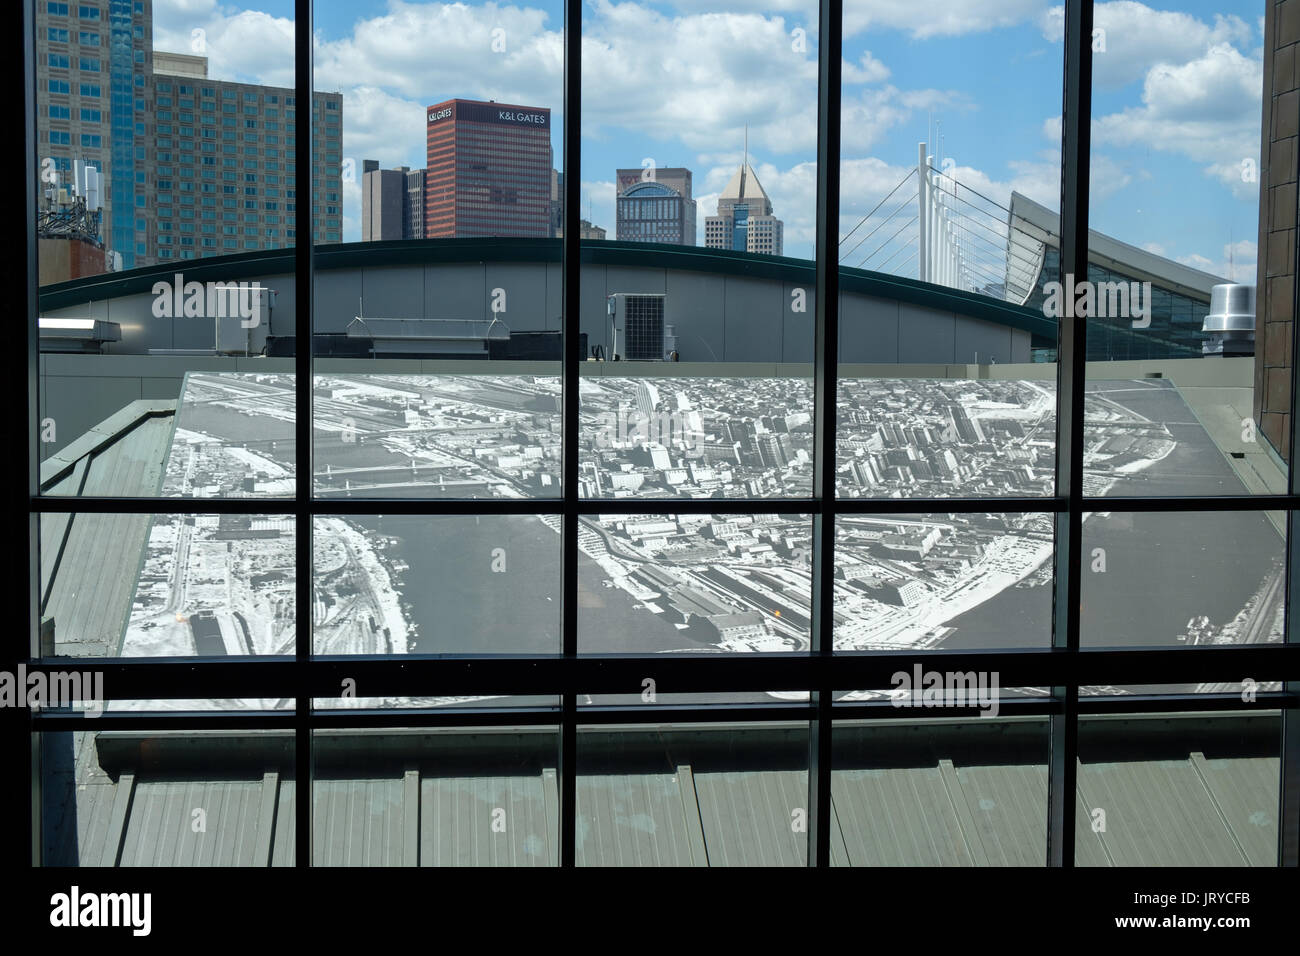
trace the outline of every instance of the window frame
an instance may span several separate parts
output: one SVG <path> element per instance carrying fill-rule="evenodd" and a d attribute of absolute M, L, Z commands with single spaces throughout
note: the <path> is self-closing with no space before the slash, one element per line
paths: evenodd
<path fill-rule="evenodd" d="M 1289 600 L 1297 590 L 1297 468 L 1288 469 L 1286 495 L 1104 499 L 1110 511 L 1286 510 L 1288 610 L 1283 644 L 1169 649 L 1080 648 L 1081 516 L 1096 504 L 1083 496 L 1082 455 L 1086 323 L 1066 317 L 1058 328 L 1057 494 L 1051 498 L 837 500 L 829 457 L 835 453 L 838 334 L 838 231 L 843 0 L 819 0 L 817 240 L 814 357 L 814 496 L 806 499 L 698 501 L 581 499 L 578 494 L 578 339 L 581 190 L 581 0 L 565 0 L 563 161 L 566 195 L 561 267 L 563 282 L 563 498 L 556 500 L 337 500 L 312 497 L 314 248 L 310 243 L 293 247 L 297 304 L 295 365 L 297 470 L 294 500 L 47 497 L 40 494 L 36 243 L 28 237 L 25 282 L 26 350 L 15 349 L 10 395 L 27 408 L 24 467 L 11 470 L 16 495 L 26 498 L 27 572 L 19 615 L 26 641 L 7 640 L 3 666 L 46 674 L 68 664 L 39 654 L 39 517 L 48 512 L 293 513 L 297 522 L 296 597 L 299 609 L 311 607 L 313 517 L 325 514 L 469 514 L 552 513 L 562 515 L 563 653 L 550 658 L 314 657 L 310 614 L 299 613 L 293 658 L 260 661 L 76 659 L 81 672 L 102 672 L 114 699 L 294 696 L 292 714 L 110 714 L 91 726 L 80 715 L 9 708 L 2 715 L 7 760 L 31 770 L 31 791 L 12 795 L 11 818 L 27 821 L 29 839 L 8 841 L 23 865 L 40 863 L 38 733 L 111 727 L 161 730 L 291 728 L 295 735 L 295 774 L 299 788 L 312 786 L 312 733 L 327 728 L 515 724 L 559 726 L 560 864 L 575 866 L 578 724 L 785 720 L 808 722 L 809 866 L 830 865 L 831 736 L 834 719 L 907 718 L 907 712 L 872 703 L 831 707 L 832 690 L 888 685 L 890 674 L 914 665 L 998 672 L 1002 686 L 1051 686 L 1050 698 L 1004 702 L 1003 713 L 1046 715 L 1050 730 L 1047 866 L 1073 867 L 1079 715 L 1140 710 L 1210 712 L 1242 707 L 1233 695 L 1079 699 L 1080 685 L 1189 682 L 1250 674 L 1285 681 L 1279 693 L 1259 695 L 1256 708 L 1282 712 L 1279 865 L 1296 866 L 1300 849 L 1300 659 Z M 641 514 L 787 511 L 813 514 L 812 651 L 799 655 L 578 655 L 577 565 L 579 516 L 633 510 Z M 1049 648 L 977 651 L 833 652 L 834 521 L 838 515 L 1053 511 L 1056 521 L 1053 641 Z M 1061 262 L 1086 275 L 1093 1 L 1065 0 L 1062 147 Z M 383 697 L 492 693 L 559 695 L 559 708 L 318 713 L 312 699 L 335 696 L 345 677 Z M 750 708 L 652 707 L 636 710 L 576 706 L 579 693 L 630 693 L 648 675 L 670 692 L 803 689 L 810 701 Z M 23 70 L 27 149 L 4 157 L 29 184 L 37 183 L 35 0 L 23 0 L 24 30 L 11 33 L 10 70 Z M 313 102 L 312 0 L 295 0 L 295 96 Z M 296 800 L 296 863 L 311 866 L 313 800 Z M 311 125 L 292 145 L 297 168 L 311 169 L 315 137 Z M 293 209 L 289 234 L 315 235 L 312 203 Z M 20 195 L 29 224 L 35 221 L 35 187 Z M 1292 409 L 1300 379 L 1292 368 Z M 1293 412 L 1291 448 L 1300 447 Z M 306 122 L 320 125 L 316 110 L 306 111 Z"/>

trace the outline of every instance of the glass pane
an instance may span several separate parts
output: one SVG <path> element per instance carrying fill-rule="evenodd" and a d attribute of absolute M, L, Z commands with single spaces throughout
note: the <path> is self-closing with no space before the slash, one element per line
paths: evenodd
<path fill-rule="evenodd" d="M 910 7 L 848 0 L 844 3 L 843 97 L 838 259 L 841 285 L 836 484 L 841 497 L 1051 496 L 1055 488 L 1056 328 L 1028 298 L 1032 278 L 1045 268 L 1043 236 L 1025 228 L 1018 211 L 1024 201 L 1059 202 L 1059 132 L 1053 128 L 1061 106 L 1062 51 L 1042 41 L 1047 4 L 1023 4 L 981 17 L 954 0 Z"/>
<path fill-rule="evenodd" d="M 584 252 L 581 329 L 586 337 L 581 394 L 581 493 L 586 497 L 805 497 L 811 494 L 811 369 L 813 338 L 816 126 L 816 5 L 800 1 L 736 9 L 690 6 L 589 7 L 583 16 L 583 183 L 592 222 L 606 228 Z M 716 92 L 715 108 L 685 109 L 702 88 Z"/>
<path fill-rule="evenodd" d="M 1264 713 L 1164 714 L 1085 718 L 1080 721 L 1076 853 L 1077 866 L 1276 866 L 1278 853 L 1279 719 L 1277 711 Z"/>
<path fill-rule="evenodd" d="M 314 779 L 313 862 L 315 866 L 554 866 L 558 864 L 558 793 L 556 773 L 559 735 L 555 727 L 405 729 L 316 731 L 313 738 Z"/>
<path fill-rule="evenodd" d="M 811 520 L 809 515 L 617 515 L 582 516 L 579 537 L 578 645 L 580 653 L 749 652 L 806 652 L 809 648 L 811 593 L 810 558 Z"/>
<path fill-rule="evenodd" d="M 1145 646 L 1242 645 L 1282 641 L 1285 597 L 1285 522 L 1280 512 L 1225 511 L 1221 512 L 1103 512 L 1090 514 L 1084 522 L 1081 639 L 1084 646 Z"/>
<path fill-rule="evenodd" d="M 949 719 L 836 721 L 833 740 L 831 863 L 839 866 L 1045 866 L 1047 827 L 1048 723 L 1043 719 L 1002 718 L 968 721 Z"/>
<path fill-rule="evenodd" d="M 1087 276 L 1066 275 L 1055 289 L 1040 283 L 1044 313 L 1059 314 L 1065 305 L 1088 317 L 1087 348 L 1090 407 L 1100 457 L 1090 462 L 1090 493 L 1184 495 L 1284 493 L 1290 406 L 1292 304 L 1295 266 L 1295 129 L 1287 105 L 1295 89 L 1288 29 L 1275 4 L 1255 0 L 1225 14 L 1185 0 L 1161 0 L 1143 5 L 1098 4 L 1093 35 L 1093 119 Z M 1027 206 L 1026 217 L 1051 234 L 1057 229 L 1048 210 Z"/>
<path fill-rule="evenodd" d="M 760 724 L 743 727 L 696 724 L 648 727 L 578 727 L 577 862 L 580 866 L 805 866 L 807 861 L 808 725 L 804 723 Z"/>
<path fill-rule="evenodd" d="M 558 654 L 561 649 L 561 517 L 554 515 L 507 515 L 427 516 L 317 516 L 313 535 L 317 609 L 314 619 L 314 651 L 319 654 L 463 654 L 481 655 Z"/>
<path fill-rule="evenodd" d="M 983 514 L 839 515 L 835 520 L 836 551 L 835 586 L 835 646 L 836 650 L 963 649 L 1048 646 L 1052 632 L 1053 514 L 987 513 Z"/>
<path fill-rule="evenodd" d="M 292 733 L 265 731 L 118 731 L 40 733 L 42 855 L 43 865 L 93 867 L 294 866 L 294 742 Z"/>
<path fill-rule="evenodd" d="M 294 320 L 295 97 L 292 4 L 267 13 L 226 5 L 217 9 L 94 0 L 88 3 L 36 3 L 38 199 L 40 418 L 43 493 L 155 496 L 173 439 L 203 460 L 222 433 L 210 436 L 180 418 L 210 419 L 185 407 L 184 387 L 190 374 L 283 371 Z M 276 435 L 242 434 L 248 454 L 219 468 L 237 483 L 266 471 L 261 442 Z M 325 191 L 339 190 L 339 168 L 322 157 L 311 177 Z M 339 114 L 339 94 L 319 93 L 318 108 Z M 267 28 L 250 44 L 249 22 L 265 15 Z M 292 394 L 280 400 L 290 424 L 294 411 Z M 282 441 L 276 462 L 293 453 Z"/>
<path fill-rule="evenodd" d="M 102 657 L 257 657 L 294 654 L 296 608 L 294 518 L 290 515 L 73 514 L 41 515 L 41 656 Z"/>
<path fill-rule="evenodd" d="M 347 255 L 317 258 L 313 315 L 315 487 L 320 496 L 443 498 L 560 496 L 561 225 L 563 5 L 553 0 L 523 10 L 479 2 L 464 6 L 321 0 L 313 5 L 319 45 L 314 62 L 317 86 L 340 90 L 347 119 L 323 115 L 326 148 L 342 168 L 342 191 L 323 200 L 316 211 L 349 243 Z"/>

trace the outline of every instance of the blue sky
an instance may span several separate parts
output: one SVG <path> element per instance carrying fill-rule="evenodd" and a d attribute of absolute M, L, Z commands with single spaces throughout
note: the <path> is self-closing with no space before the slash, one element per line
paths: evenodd
<path fill-rule="evenodd" d="M 694 171 L 700 228 L 741 157 L 745 126 L 749 128 L 750 160 L 786 226 L 786 255 L 811 256 L 815 214 L 816 5 L 808 0 L 733 0 L 727 6 L 690 0 L 662 3 L 590 0 L 584 11 L 583 211 L 613 235 L 614 169 L 651 159 L 659 166 L 686 165 Z M 1178 5 L 1120 0 L 1096 5 L 1096 25 L 1107 32 L 1095 62 L 1092 226 L 1125 241 L 1226 277 L 1230 250 L 1238 280 L 1253 281 L 1259 186 L 1249 180 L 1249 163 L 1258 163 L 1263 1 L 1246 14 L 1227 5 L 1189 0 Z M 1043 0 L 846 0 L 842 233 L 846 233 L 915 166 L 917 142 L 929 141 L 936 166 L 948 158 L 955 180 L 1005 205 L 1012 188 L 1055 208 L 1061 91 L 1060 6 Z M 344 94 L 344 157 L 423 167 L 423 106 L 458 95 L 552 108 L 556 165 L 560 166 L 562 6 L 558 3 L 340 2 L 317 3 L 317 88 Z M 155 0 L 155 48 L 188 51 L 199 28 L 213 75 L 283 85 L 292 84 L 292 4 L 284 0 L 239 7 L 210 0 Z M 345 184 L 345 239 L 359 239 L 359 185 Z"/>

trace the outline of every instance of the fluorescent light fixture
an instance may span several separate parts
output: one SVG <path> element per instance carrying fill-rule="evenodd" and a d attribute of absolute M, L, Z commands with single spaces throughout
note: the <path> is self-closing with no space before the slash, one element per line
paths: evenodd
<path fill-rule="evenodd" d="M 38 329 L 61 330 L 71 330 L 94 331 L 96 319 L 91 318 L 57 318 L 39 317 L 38 322 Z"/>

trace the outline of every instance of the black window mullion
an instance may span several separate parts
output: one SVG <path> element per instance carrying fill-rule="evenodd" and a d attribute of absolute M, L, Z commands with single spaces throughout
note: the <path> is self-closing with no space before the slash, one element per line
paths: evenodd
<path fill-rule="evenodd" d="M 563 294 L 562 341 L 562 485 L 564 509 L 562 571 L 562 655 L 567 662 L 577 658 L 578 539 L 579 362 L 581 287 L 580 213 L 581 193 L 581 79 L 582 0 L 566 0 L 564 28 L 563 129 L 564 207 L 561 269 Z M 577 693 L 568 687 L 561 696 L 561 735 L 558 760 L 560 823 L 560 866 L 576 866 L 576 829 Z"/>
<path fill-rule="evenodd" d="M 3 151 L 10 184 L 23 183 L 23 189 L 12 185 L 2 201 L 9 210 L 5 221 L 16 222 L 20 211 L 24 218 L 25 256 L 14 265 L 20 276 L 17 307 L 23 318 L 24 344 L 8 350 L 10 407 L 26 409 L 18 439 L 21 449 L 5 479 L 12 495 L 29 497 L 39 490 L 39 416 L 38 291 L 37 194 L 39 175 L 36 112 L 35 6 L 33 0 L 23 0 L 19 28 L 6 31 L 5 42 L 9 54 L 2 59 L 9 78 L 7 88 L 18 91 L 24 104 L 23 148 Z M 16 832 L 3 851 L 3 859 L 15 868 L 41 864 L 42 845 L 40 819 L 42 775 L 33 735 L 32 712 L 26 708 L 0 707 L 0 730 L 3 734 L 0 765 L 14 768 L 15 783 L 0 799 L 0 810 Z M 0 667 L 14 675 L 20 662 L 39 655 L 39 514 L 30 509 L 25 515 L 15 507 L 9 514 L 10 540 L 26 540 L 28 566 L 16 613 L 19 628 L 13 638 L 5 640 Z"/>
<path fill-rule="evenodd" d="M 294 685 L 295 705 L 295 856 L 298 867 L 312 865 L 312 699 L 309 693 L 309 671 L 312 649 L 312 612 L 313 606 L 312 545 L 313 515 L 312 413 L 313 277 L 314 228 L 313 215 L 313 135 L 314 129 L 313 74 L 313 0 L 295 0 L 295 228 L 295 461 L 295 530 L 296 620 Z"/>
<path fill-rule="evenodd" d="M 1058 368 L 1056 458 L 1057 496 L 1064 495 L 1067 507 L 1057 518 L 1052 646 L 1076 657 L 1080 647 L 1080 625 L 1083 492 L 1083 425 L 1087 319 L 1068 306 L 1058 320 Z M 1064 69 L 1062 120 L 1060 232 L 1060 271 L 1087 278 L 1088 222 L 1093 0 L 1067 0 L 1065 8 Z M 1061 867 L 1074 866 L 1078 739 L 1078 680 L 1052 688 L 1063 709 L 1049 719 L 1050 738 L 1047 865 Z"/>
<path fill-rule="evenodd" d="M 814 523 L 811 653 L 829 660 L 833 652 L 836 415 L 839 305 L 838 220 L 840 188 L 842 0 L 819 0 L 816 278 L 814 324 L 814 492 L 818 497 Z M 811 689 L 815 716 L 809 725 L 808 812 L 808 866 L 830 866 L 832 725 L 831 709 L 833 685 L 825 684 Z"/>

